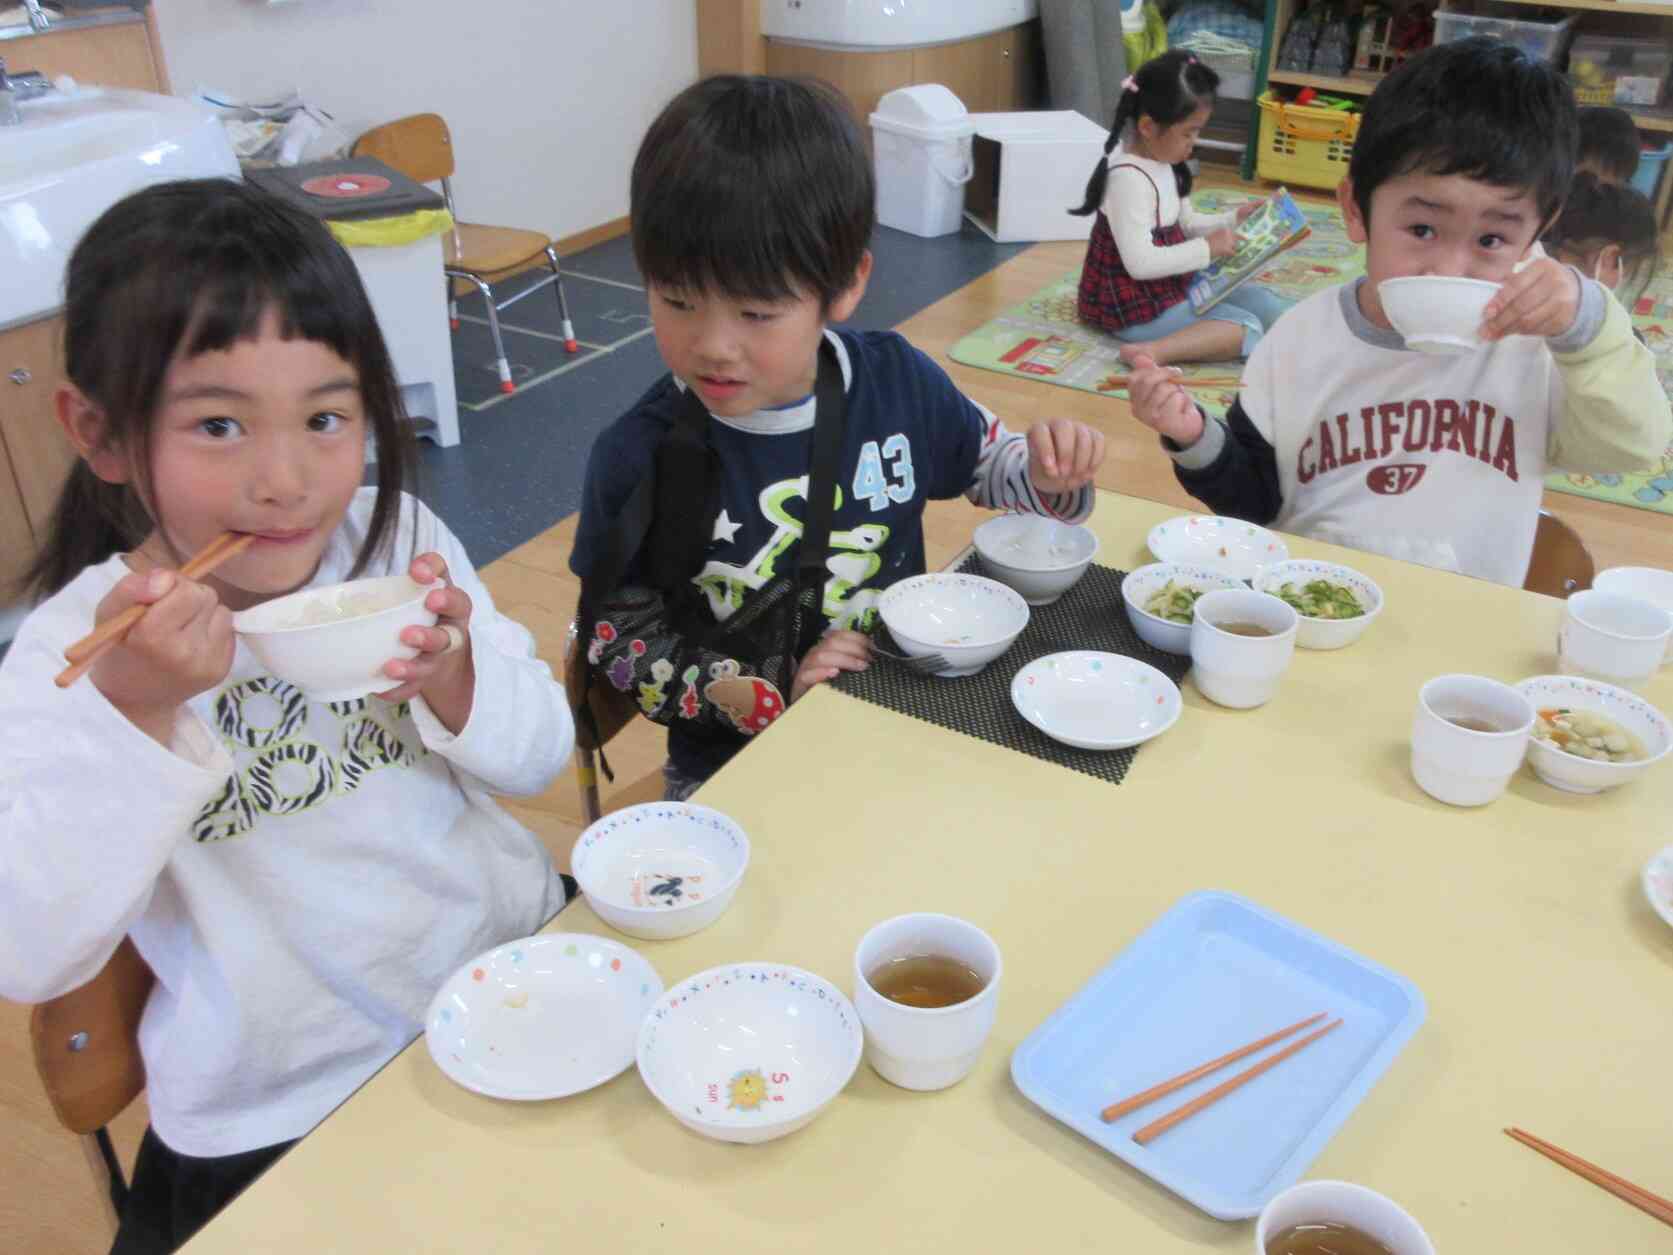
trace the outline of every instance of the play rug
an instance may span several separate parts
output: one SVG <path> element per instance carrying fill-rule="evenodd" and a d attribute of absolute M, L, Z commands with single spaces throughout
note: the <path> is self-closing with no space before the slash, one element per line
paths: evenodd
<path fill-rule="evenodd" d="M 1068 274 L 956 342 L 950 356 L 962 364 L 1094 393 L 1107 392 L 1105 381 L 1126 371 L 1117 355 L 1121 342 L 1077 322 L 1075 315 L 1079 271 Z M 1305 200 L 1298 202 L 1310 221 L 1311 235 L 1279 257 L 1256 280 L 1296 300 L 1363 273 L 1363 249 L 1349 242 L 1336 207 Z M 1673 450 L 1671 446 L 1657 466 L 1641 473 L 1595 477 L 1552 474 L 1547 485 L 1559 491 L 1673 514 Z M 1673 385 L 1673 264 L 1670 260 L 1634 308 L 1634 320 L 1655 355 L 1664 386 Z M 1195 395 L 1208 412 L 1223 416 L 1235 392 L 1204 390 Z M 1243 202 L 1243 195 L 1205 192 L 1192 198 L 1199 209 L 1212 210 Z M 1205 363 L 1183 367 L 1188 375 L 1224 376 L 1237 373 L 1225 363 Z"/>

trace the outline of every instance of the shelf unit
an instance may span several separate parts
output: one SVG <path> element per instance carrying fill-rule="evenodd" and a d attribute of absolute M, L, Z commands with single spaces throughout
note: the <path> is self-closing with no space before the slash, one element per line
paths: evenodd
<path fill-rule="evenodd" d="M 1257 64 L 1256 98 L 1271 84 L 1306 87 L 1342 95 L 1368 96 L 1385 75 L 1370 73 L 1356 73 L 1339 77 L 1281 71 L 1274 68 L 1278 46 L 1292 16 L 1300 6 L 1296 0 L 1268 0 L 1262 47 Z M 1637 17 L 1667 19 L 1663 29 L 1673 38 L 1673 4 L 1644 3 L 1631 0 L 1496 0 L 1508 6 L 1532 8 L 1556 8 Z M 1673 134 L 1673 108 L 1650 110 L 1641 108 L 1629 111 L 1640 130 Z M 1253 120 L 1242 172 L 1245 179 L 1254 179 L 1258 148 L 1259 111 Z M 1673 199 L 1673 176 L 1663 178 L 1656 204 L 1657 219 L 1665 224 L 1670 199 Z"/>

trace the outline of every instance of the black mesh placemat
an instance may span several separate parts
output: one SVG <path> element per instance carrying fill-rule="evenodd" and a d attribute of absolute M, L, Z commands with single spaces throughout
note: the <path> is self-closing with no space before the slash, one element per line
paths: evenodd
<path fill-rule="evenodd" d="M 1093 564 L 1079 581 L 1053 605 L 1030 608 L 1030 623 L 1007 651 L 973 676 L 952 679 L 922 674 L 879 657 L 863 672 L 844 672 L 831 682 L 838 690 L 907 715 L 1115 783 L 1121 783 L 1140 746 L 1112 751 L 1089 751 L 1066 746 L 1047 737 L 1017 713 L 1010 696 L 1011 681 L 1020 668 L 1036 658 L 1069 650 L 1096 650 L 1126 655 L 1151 664 L 1179 683 L 1190 666 L 1189 658 L 1152 649 L 1138 637 L 1128 620 L 1120 589 L 1125 572 Z M 955 570 L 985 575 L 978 556 L 973 553 Z M 882 644 L 895 649 L 885 627 L 878 629 Z"/>

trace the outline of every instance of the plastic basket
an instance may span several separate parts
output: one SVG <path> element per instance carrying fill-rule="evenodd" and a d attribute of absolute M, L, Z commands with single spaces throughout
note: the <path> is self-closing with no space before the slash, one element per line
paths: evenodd
<path fill-rule="evenodd" d="M 1257 143 L 1257 173 L 1262 179 L 1332 190 L 1347 173 L 1354 141 L 1360 124 L 1360 115 L 1317 106 L 1286 104 L 1268 91 L 1257 101 L 1261 114 Z"/>

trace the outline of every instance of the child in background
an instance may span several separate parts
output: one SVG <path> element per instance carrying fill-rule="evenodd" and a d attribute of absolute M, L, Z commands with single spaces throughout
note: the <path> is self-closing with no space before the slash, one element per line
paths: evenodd
<path fill-rule="evenodd" d="M 1634 175 L 1639 164 L 1642 146 L 1637 128 L 1630 114 L 1624 110 L 1608 106 L 1586 106 L 1578 109 L 1579 135 L 1576 162 L 1576 175 L 1591 173 L 1603 184 L 1625 185 Z"/>
<path fill-rule="evenodd" d="M 830 330 L 855 314 L 870 275 L 876 187 L 864 140 L 842 97 L 821 83 L 767 77 L 716 77 L 684 90 L 654 121 L 635 156 L 630 193 L 632 237 L 659 349 L 671 372 L 598 438 L 590 456 L 572 568 L 582 581 L 580 640 L 598 686 L 607 683 L 668 730 L 667 796 L 685 797 L 811 687 L 868 665 L 880 592 L 925 568 L 922 516 L 927 501 L 966 495 L 977 504 L 1080 520 L 1092 511 L 1091 477 L 1103 458 L 1102 435 L 1064 419 L 1034 425 L 1025 439 L 961 394 L 943 370 L 896 333 Z M 803 534 L 820 512 L 808 500 L 824 447 L 835 499 L 825 554 L 802 553 Z"/>
<path fill-rule="evenodd" d="M 1570 88 L 1560 74 L 1497 39 L 1475 38 L 1434 46 L 1407 61 L 1380 83 L 1368 102 L 1338 199 L 1351 240 L 1367 246 L 1367 276 L 1299 303 L 1255 351 L 1226 422 L 1207 419 L 1166 369 L 1144 362 L 1132 381 L 1134 415 L 1162 435 L 1183 487 L 1218 513 L 1517 586 L 1526 576 L 1548 467 L 1603 474 L 1635 469 L 1659 458 L 1673 422 L 1650 355 L 1633 337 L 1626 313 L 1597 282 L 1546 256 L 1514 270 L 1558 212 L 1570 185 L 1577 124 Z M 1378 286 L 1386 279 L 1410 275 L 1464 276 L 1502 285 L 1484 311 L 1485 348 L 1459 357 L 1410 352 L 1385 313 Z"/>
<path fill-rule="evenodd" d="M 541 792 L 566 760 L 574 737 L 567 701 L 524 630 L 498 614 L 457 539 L 403 488 L 412 442 L 387 350 L 353 262 L 319 222 L 237 181 L 206 180 L 157 185 L 117 203 L 89 227 L 66 268 L 65 383 L 54 397 L 59 420 L 79 452 L 32 578 L 45 599 L 24 622 L 0 671 L 0 995 L 26 1003 L 52 999 L 94 978 L 126 934 L 157 977 L 138 1029 L 151 1116 L 114 1249 L 122 1253 L 170 1251 L 413 1039 L 433 993 L 459 964 L 492 945 L 536 931 L 567 899 L 541 844 L 488 797 Z M 417 656 L 384 664 L 390 690 L 372 699 L 321 705 L 261 670 L 233 633 L 230 613 L 301 588 L 400 572 L 433 587 L 425 602 L 440 621 L 401 633 Z M 73 687 L 54 687 L 70 644 L 132 605 L 148 607 L 140 622 Z M 179 562 L 227 530 L 254 535 L 253 546 L 198 581 L 177 574 Z M 377 488 L 361 488 L 367 435 L 376 439 Z"/>
<path fill-rule="evenodd" d="M 1193 314 L 1187 295 L 1196 272 L 1236 250 L 1234 227 L 1260 207 L 1255 201 L 1216 216 L 1195 213 L 1188 200 L 1192 179 L 1187 163 L 1212 110 L 1219 76 L 1187 50 L 1173 50 L 1150 61 L 1125 81 L 1102 159 L 1089 177 L 1084 204 L 1070 213 L 1095 216 L 1078 292 L 1077 318 L 1125 342 L 1119 356 L 1130 365 L 1141 354 L 1160 364 L 1246 357 L 1288 304 L 1258 284 L 1245 283 L 1203 315 Z"/>
<path fill-rule="evenodd" d="M 1604 182 L 1591 173 L 1578 174 L 1559 217 L 1542 238 L 1549 255 L 1608 288 L 1628 310 L 1653 278 L 1659 256 L 1658 234 L 1653 206 L 1641 193 L 1630 187 Z"/>

